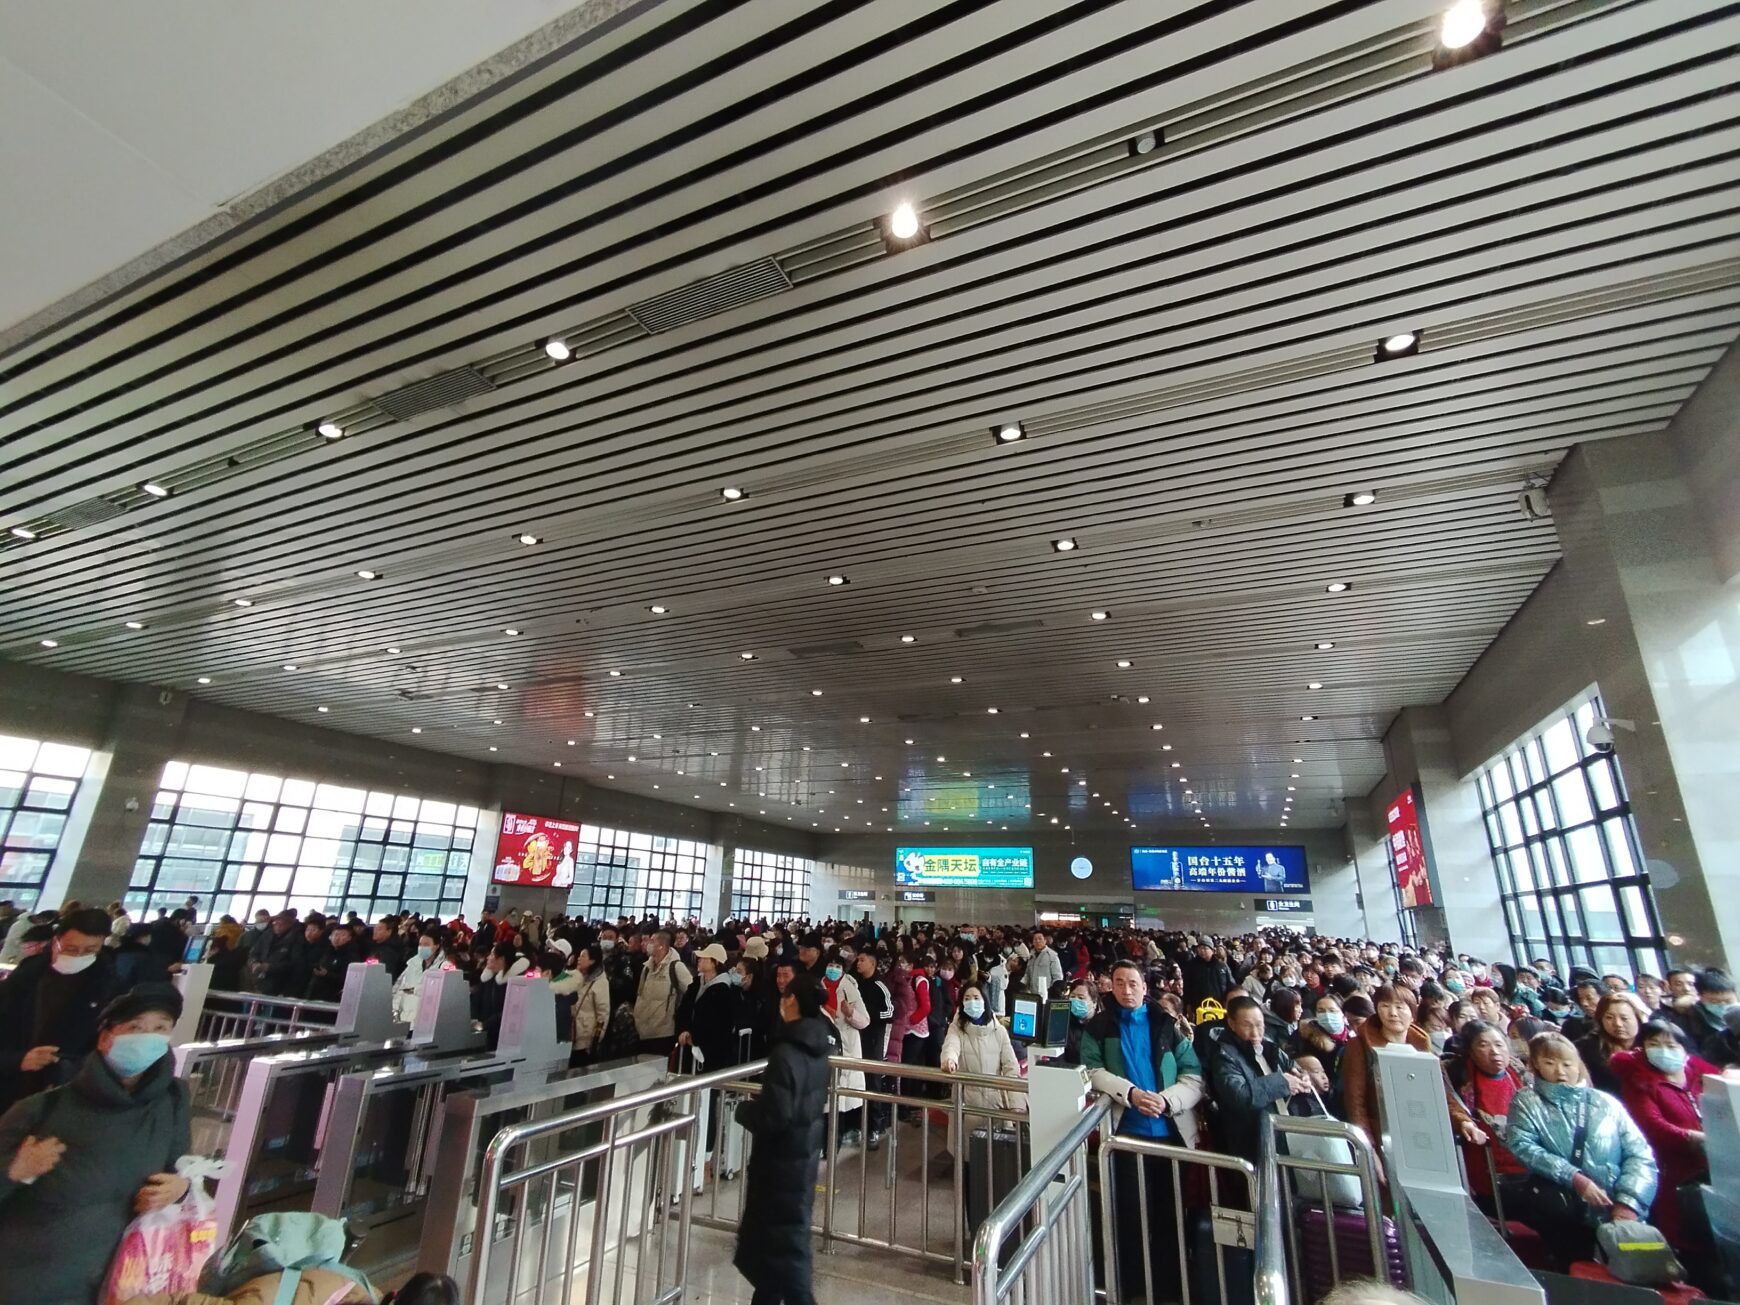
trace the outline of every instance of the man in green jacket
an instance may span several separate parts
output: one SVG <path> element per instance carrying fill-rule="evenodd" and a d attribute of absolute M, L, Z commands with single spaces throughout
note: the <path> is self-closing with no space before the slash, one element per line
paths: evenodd
<path fill-rule="evenodd" d="M 1195 1111 L 1204 1094 L 1202 1072 L 1193 1048 L 1164 1008 L 1148 999 L 1143 969 L 1133 960 L 1120 960 L 1111 974 L 1111 1000 L 1088 1023 L 1081 1040 L 1081 1061 L 1095 1089 L 1113 1098 L 1113 1130 L 1121 1136 L 1176 1146 L 1194 1147 L 1199 1132 Z M 1116 1225 L 1116 1287 L 1123 1299 L 1172 1299 L 1178 1297 L 1182 1275 L 1171 1161 L 1163 1157 L 1118 1151 L 1113 1160 L 1113 1208 Z M 1144 1288 L 1144 1243 L 1149 1246 L 1154 1280 Z M 1148 1228 L 1142 1228 L 1140 1181 L 1147 1190 Z"/>

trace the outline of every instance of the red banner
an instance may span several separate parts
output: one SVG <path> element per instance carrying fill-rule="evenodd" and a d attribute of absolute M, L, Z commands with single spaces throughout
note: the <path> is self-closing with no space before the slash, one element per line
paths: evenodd
<path fill-rule="evenodd" d="M 1387 809 L 1387 821 L 1390 849 L 1403 907 L 1410 908 L 1431 905 L 1433 901 L 1430 878 L 1414 795 L 1411 789 L 1402 793 Z"/>
<path fill-rule="evenodd" d="M 581 827 L 575 822 L 506 812 L 503 816 L 492 877 L 495 883 L 543 888 L 570 888 L 574 881 L 576 849 Z"/>

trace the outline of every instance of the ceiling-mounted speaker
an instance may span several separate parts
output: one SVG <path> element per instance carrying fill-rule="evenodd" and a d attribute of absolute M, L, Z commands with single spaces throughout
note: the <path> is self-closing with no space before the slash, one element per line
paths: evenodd
<path fill-rule="evenodd" d="M 1538 484 L 1530 484 L 1525 486 L 1518 496 L 1518 506 L 1525 519 L 1530 521 L 1548 519 L 1552 515 L 1546 487 Z"/>

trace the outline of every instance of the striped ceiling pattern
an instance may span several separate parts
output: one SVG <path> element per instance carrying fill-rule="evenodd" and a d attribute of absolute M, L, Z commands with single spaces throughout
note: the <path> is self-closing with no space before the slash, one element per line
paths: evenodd
<path fill-rule="evenodd" d="M 1381 735 L 1400 706 L 1441 701 L 1556 560 L 1552 525 L 1519 512 L 1518 492 L 1576 444 L 1662 428 L 1740 331 L 1740 5 L 1703 0 L 1507 0 L 1499 50 L 1447 59 L 1438 41 L 1442 0 L 1043 0 L 663 0 L 628 15 L 160 275 L 0 357 L 0 656 L 185 689 L 227 704 L 815 829 L 1177 829 L 1332 825 L 1382 777 Z M 920 229 L 900 240 L 892 216 L 906 203 Z M 1415 347 L 1384 357 L 1378 342 L 1405 332 Z"/>

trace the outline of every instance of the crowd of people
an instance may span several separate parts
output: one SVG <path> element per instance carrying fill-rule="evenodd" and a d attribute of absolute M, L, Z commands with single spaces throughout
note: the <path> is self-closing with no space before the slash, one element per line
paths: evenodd
<path fill-rule="evenodd" d="M 744 1267 L 753 1282 L 792 1283 L 808 1275 L 808 1218 L 786 1190 L 813 1191 L 814 1138 L 791 1125 L 813 1102 L 828 1053 L 995 1079 L 1022 1076 L 1026 1049 L 1007 1024 L 1018 995 L 1067 1000 L 1070 1013 L 1063 1062 L 1080 1065 L 1112 1103 L 1117 1133 L 1256 1158 L 1262 1112 L 1335 1116 L 1381 1137 L 1377 1049 L 1399 1043 L 1441 1058 L 1446 1105 L 1475 1200 L 1536 1232 L 1555 1265 L 1591 1257 L 1595 1227 L 1606 1219 L 1644 1219 L 1663 1231 L 1695 1275 L 1716 1272 L 1708 1227 L 1689 1193 L 1707 1173 L 1699 1100 L 1705 1075 L 1740 1063 L 1740 1011 L 1732 981 L 1718 969 L 1631 976 L 1482 961 L 1466 954 L 1274 931 L 1234 938 L 1080 927 L 1061 937 L 1019 926 L 732 921 L 712 930 L 693 922 L 545 920 L 532 916 L 333 918 L 287 911 L 201 923 L 197 900 L 145 923 L 78 905 L 0 923 L 17 968 L 0 985 L 0 1148 L 0 1263 L 42 1258 L 40 1225 L 56 1182 L 89 1164 L 81 1100 L 139 1122 L 104 1156 L 101 1209 L 79 1240 L 98 1247 L 137 1210 L 181 1196 L 171 1161 L 186 1142 L 185 1092 L 178 1093 L 163 1056 L 178 1005 L 163 982 L 201 928 L 220 988 L 335 1001 L 351 963 L 377 963 L 390 971 L 395 1016 L 413 1023 L 423 975 L 450 967 L 468 978 L 475 1024 L 494 1043 L 511 978 L 531 973 L 548 979 L 575 1066 L 649 1053 L 688 1073 L 773 1057 L 781 1084 L 739 1118 L 789 1182 L 752 1184 L 746 1219 L 762 1230 Z M 841 1101 L 841 1146 L 872 1148 L 923 1107 L 921 1085 L 911 1107 Z M 1117 1182 L 1148 1183 L 1150 1203 L 1175 1200 L 1165 1168 L 1128 1166 Z M 1155 1272 L 1177 1261 L 1173 1221 L 1153 1221 Z M 1018 1110 L 1025 1095 L 974 1085 L 970 1105 Z M 852 1070 L 841 1086 L 894 1092 L 884 1076 Z M 69 1108 L 45 1124 L 54 1089 L 64 1089 Z"/>

